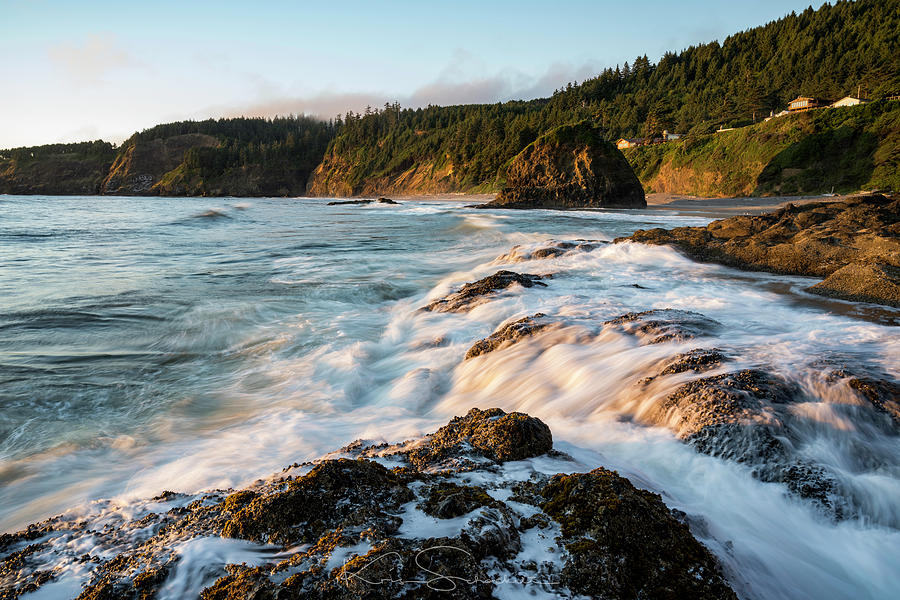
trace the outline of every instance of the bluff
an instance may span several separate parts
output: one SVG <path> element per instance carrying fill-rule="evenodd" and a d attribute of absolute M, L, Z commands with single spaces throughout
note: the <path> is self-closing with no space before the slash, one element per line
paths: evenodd
<path fill-rule="evenodd" d="M 0 150 L 0 194 L 36 194 L 59 195 L 79 194 L 92 195 L 98 193 L 100 185 L 116 155 L 115 147 L 104 141 L 96 141 L 68 144 L 54 144 L 31 148 L 19 148 L 8 150 Z"/>
<path fill-rule="evenodd" d="M 634 172 L 621 152 L 612 144 L 604 140 L 601 130 L 584 121 L 578 124 L 559 127 L 542 136 L 529 145 L 513 159 L 507 173 L 507 185 L 494 201 L 479 206 L 483 208 L 641 208 L 646 206 L 644 191 Z"/>

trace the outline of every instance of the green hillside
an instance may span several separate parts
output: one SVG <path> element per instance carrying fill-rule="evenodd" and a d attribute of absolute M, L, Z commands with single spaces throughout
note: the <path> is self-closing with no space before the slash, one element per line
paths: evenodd
<path fill-rule="evenodd" d="M 900 101 L 880 101 L 860 106 L 819 110 L 773 118 L 766 122 L 719 133 L 688 136 L 683 140 L 623 150 L 647 192 L 665 192 L 705 196 L 731 196 L 776 194 L 791 195 L 827 192 L 850 192 L 861 189 L 900 189 Z"/>

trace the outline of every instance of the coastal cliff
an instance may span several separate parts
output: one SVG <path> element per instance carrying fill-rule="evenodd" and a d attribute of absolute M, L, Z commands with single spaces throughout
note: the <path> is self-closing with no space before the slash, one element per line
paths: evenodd
<path fill-rule="evenodd" d="M 495 200 L 478 208 L 644 208 L 646 204 L 643 188 L 622 153 L 612 144 L 604 140 L 602 131 L 585 122 L 579 124 L 560 127 L 537 139 L 514 158 L 507 172 L 507 185 Z"/>

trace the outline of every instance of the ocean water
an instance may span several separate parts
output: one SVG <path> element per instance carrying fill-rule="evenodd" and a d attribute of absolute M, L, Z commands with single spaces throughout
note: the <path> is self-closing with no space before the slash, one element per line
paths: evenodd
<path fill-rule="evenodd" d="M 802 291 L 813 281 L 695 263 L 668 248 L 611 243 L 550 259 L 511 263 L 504 257 L 515 245 L 527 250 L 554 240 L 611 240 L 640 228 L 707 224 L 710 218 L 664 210 L 567 212 L 474 210 L 459 202 L 406 202 L 399 206 L 328 206 L 320 199 L 194 199 L 0 196 L 0 531 L 13 531 L 30 522 L 105 498 L 124 507 L 167 490 L 190 492 L 247 484 L 288 464 L 321 456 L 357 438 L 397 441 L 426 433 L 473 407 L 519 410 L 541 418 L 552 428 L 556 445 L 586 467 L 613 467 L 692 517 L 696 535 L 719 556 L 740 596 L 748 598 L 892 598 L 900 586 L 900 439 L 845 409 L 861 402 L 846 384 L 822 377 L 822 361 L 852 362 L 900 379 L 899 310 L 825 300 Z M 669 356 L 698 346 L 723 348 L 737 359 L 727 368 L 762 367 L 798 385 L 808 399 L 795 408 L 809 421 L 799 453 L 832 469 L 854 496 L 858 514 L 836 523 L 809 504 L 787 495 L 783 486 L 754 480 L 750 467 L 699 454 L 678 440 L 658 406 L 687 375 L 647 389 L 636 385 Z M 601 327 L 602 322 L 625 312 L 671 307 L 701 313 L 723 324 L 715 336 L 683 343 L 640 345 L 634 337 Z M 545 288 L 513 288 L 463 314 L 419 311 L 425 304 L 501 268 L 553 276 Z M 540 312 L 565 319 L 567 326 L 465 362 L 466 349 L 505 321 Z"/>

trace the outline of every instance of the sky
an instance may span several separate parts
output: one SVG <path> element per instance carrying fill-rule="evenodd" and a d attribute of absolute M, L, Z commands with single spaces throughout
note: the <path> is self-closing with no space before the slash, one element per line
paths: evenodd
<path fill-rule="evenodd" d="M 735 3 L 716 0 L 545 0 L 363 1 L 181 1 L 0 0 L 0 148 L 97 139 L 119 143 L 136 131 L 164 122 L 213 117 L 309 114 L 325 118 L 398 100 L 404 107 L 491 102 L 547 96 L 568 82 L 583 80 L 644 53 L 655 63 L 663 53 L 718 39 L 823 2 L 770 0 Z"/>

